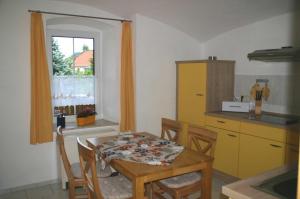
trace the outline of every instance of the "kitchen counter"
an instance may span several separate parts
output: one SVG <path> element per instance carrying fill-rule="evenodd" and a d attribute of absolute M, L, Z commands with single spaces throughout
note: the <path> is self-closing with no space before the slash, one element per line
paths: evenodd
<path fill-rule="evenodd" d="M 249 113 L 231 112 L 226 112 L 218 111 L 216 112 L 210 112 L 206 113 L 206 115 L 211 116 L 221 117 L 227 119 L 233 119 L 233 120 L 249 122 L 256 123 L 264 125 L 268 125 L 273 127 L 284 128 L 292 129 L 297 128 L 299 129 L 300 125 L 300 117 L 298 116 L 289 115 L 273 113 L 264 112 L 258 117 L 249 118 Z"/>
<path fill-rule="evenodd" d="M 250 199 L 254 198 L 265 199 L 277 199 L 279 198 L 272 195 L 254 188 L 253 186 L 256 186 L 262 183 L 262 182 L 271 178 L 287 172 L 292 169 L 290 167 L 284 166 L 285 167 L 278 168 L 267 172 L 257 176 L 252 177 L 229 184 L 222 187 L 222 193 L 232 199 Z"/>

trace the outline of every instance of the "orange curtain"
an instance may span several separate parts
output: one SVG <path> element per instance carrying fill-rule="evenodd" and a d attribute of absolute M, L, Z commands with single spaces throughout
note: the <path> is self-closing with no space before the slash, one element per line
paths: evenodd
<path fill-rule="evenodd" d="M 121 87 L 120 85 L 121 91 L 120 99 L 121 103 L 121 108 L 120 129 L 121 132 L 128 131 L 135 131 L 135 113 L 134 90 L 133 70 L 132 55 L 132 43 L 131 22 L 122 22 L 122 29 L 121 64 Z"/>
<path fill-rule="evenodd" d="M 31 13 L 31 111 L 30 134 L 30 143 L 33 144 L 48 142 L 53 140 L 52 121 L 53 120 L 52 115 L 51 94 L 50 87 L 49 74 L 46 53 L 45 44 L 43 22 L 41 13 Z"/>

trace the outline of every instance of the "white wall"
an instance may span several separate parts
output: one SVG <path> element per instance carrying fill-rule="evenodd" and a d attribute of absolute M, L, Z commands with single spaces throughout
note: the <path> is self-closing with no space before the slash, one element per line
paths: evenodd
<path fill-rule="evenodd" d="M 0 106 L 1 113 L 0 122 L 0 190 L 35 183 L 57 179 L 58 175 L 57 160 L 55 143 L 42 144 L 38 145 L 29 145 L 29 139 L 30 105 L 30 14 L 26 11 L 29 9 L 35 9 L 58 12 L 76 13 L 86 15 L 91 15 L 109 17 L 116 17 L 108 13 L 93 8 L 80 5 L 63 2 L 32 0 L 25 0 L 21 1 L 15 0 L 0 0 L 0 42 L 1 46 L 0 53 L 1 66 L 0 75 L 0 97 L 1 101 Z"/>
<path fill-rule="evenodd" d="M 120 108 L 120 94 L 119 90 L 120 86 L 119 76 L 120 60 L 120 36 L 121 26 L 119 26 L 119 29 L 108 29 L 103 32 L 103 46 L 102 44 L 103 49 L 102 76 L 103 84 L 102 88 L 103 104 L 102 111 L 104 118 L 112 121 L 119 122 Z"/>
<path fill-rule="evenodd" d="M 201 56 L 201 45 L 194 39 L 184 33 L 177 30 L 165 24 L 138 14 L 135 16 L 135 32 L 136 38 L 135 42 L 136 70 L 136 105 L 137 131 L 146 131 L 160 135 L 161 118 L 166 117 L 175 119 L 176 101 L 176 68 L 175 61 L 178 60 L 199 59 Z"/>
<path fill-rule="evenodd" d="M 294 30 L 297 24 L 294 21 L 294 16 L 290 13 L 278 16 L 235 29 L 220 35 L 204 43 L 204 58 L 213 55 L 218 57 L 218 59 L 231 59 L 236 61 L 236 74 L 259 75 L 283 75 L 290 74 L 294 72 L 290 66 L 291 64 L 282 62 L 278 63 L 270 62 L 248 61 L 247 54 L 259 49 L 266 49 L 279 48 L 283 46 L 295 46 Z"/>
<path fill-rule="evenodd" d="M 269 85 L 271 92 L 271 94 L 268 100 L 263 102 L 263 110 L 270 112 L 300 114 L 300 108 L 299 103 L 300 95 L 296 86 L 299 85 L 300 69 L 299 63 L 285 62 L 271 62 L 249 61 L 246 55 L 249 53 L 259 49 L 266 49 L 279 48 L 283 46 L 299 46 L 299 37 L 297 33 L 299 26 L 299 22 L 294 13 L 288 13 L 282 15 L 254 23 L 222 34 L 204 43 L 204 57 L 216 56 L 220 59 L 230 59 L 236 61 L 235 96 L 249 96 L 250 90 L 256 79 L 266 78 L 270 80 Z"/>

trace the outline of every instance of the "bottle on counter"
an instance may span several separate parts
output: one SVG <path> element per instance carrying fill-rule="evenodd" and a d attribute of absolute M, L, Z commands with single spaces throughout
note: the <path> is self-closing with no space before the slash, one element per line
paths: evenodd
<path fill-rule="evenodd" d="M 63 128 L 65 128 L 65 117 L 63 113 L 61 113 L 57 115 L 57 127 L 60 126 Z"/>

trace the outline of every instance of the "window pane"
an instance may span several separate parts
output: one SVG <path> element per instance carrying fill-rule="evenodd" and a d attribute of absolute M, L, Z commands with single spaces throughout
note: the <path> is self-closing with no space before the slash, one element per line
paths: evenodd
<path fill-rule="evenodd" d="M 52 37 L 52 47 L 53 69 L 53 84 L 52 88 L 53 92 L 53 105 L 55 109 L 65 110 L 63 107 L 66 106 L 85 105 L 90 104 L 95 105 L 95 87 L 94 64 L 94 39 L 86 38 L 60 37 Z"/>
<path fill-rule="evenodd" d="M 76 55 L 75 59 L 74 60 L 74 68 L 77 73 L 88 75 L 94 75 L 94 58 L 93 39 L 81 38 L 74 38 L 74 51 Z"/>
<path fill-rule="evenodd" d="M 52 42 L 52 57 L 53 71 L 53 75 L 72 75 L 73 73 L 73 38 L 63 37 L 53 37 Z"/>

